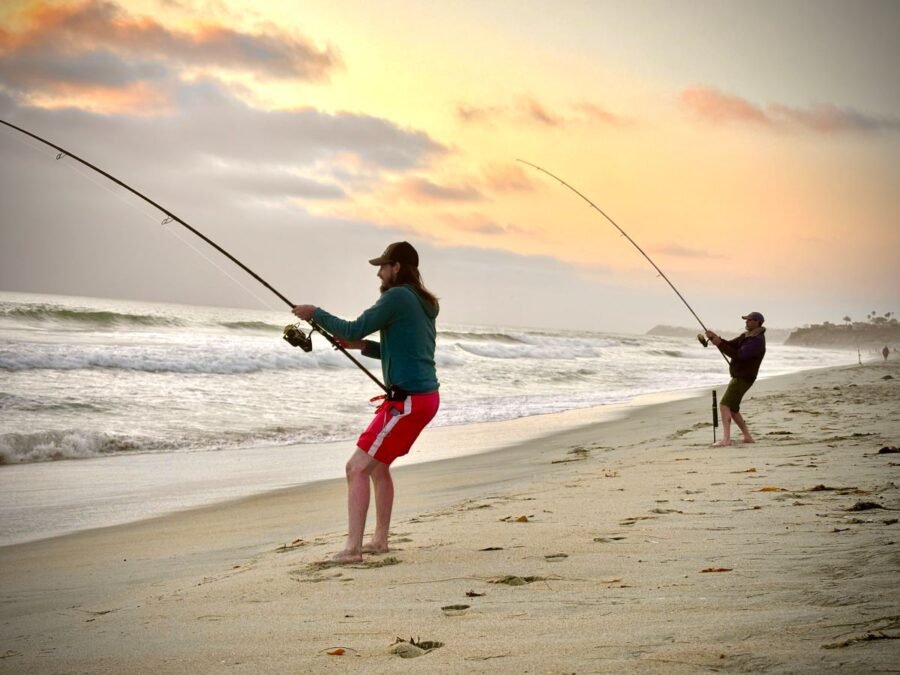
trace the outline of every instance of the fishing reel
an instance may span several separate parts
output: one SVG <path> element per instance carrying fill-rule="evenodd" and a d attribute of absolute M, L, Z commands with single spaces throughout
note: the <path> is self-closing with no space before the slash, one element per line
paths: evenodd
<path fill-rule="evenodd" d="M 311 334 L 305 334 L 298 324 L 290 324 L 285 327 L 283 333 L 283 339 L 291 345 L 295 347 L 299 347 L 304 351 L 309 353 L 312 349 L 312 343 Z"/>
<path fill-rule="evenodd" d="M 705 336 L 703 333 L 698 333 L 697 338 L 701 345 L 705 348 L 707 348 L 709 344 L 709 340 Z"/>

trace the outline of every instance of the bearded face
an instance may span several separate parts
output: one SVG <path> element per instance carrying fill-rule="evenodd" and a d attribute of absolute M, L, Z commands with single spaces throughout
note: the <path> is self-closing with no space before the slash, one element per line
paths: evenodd
<path fill-rule="evenodd" d="M 387 263 L 380 266 L 377 275 L 381 282 L 380 287 L 380 291 L 383 293 L 394 286 L 400 269 L 400 263 Z"/>

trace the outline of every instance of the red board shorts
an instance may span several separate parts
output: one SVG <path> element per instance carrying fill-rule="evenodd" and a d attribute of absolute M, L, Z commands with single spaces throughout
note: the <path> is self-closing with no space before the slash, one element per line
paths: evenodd
<path fill-rule="evenodd" d="M 433 418 L 438 410 L 440 402 L 439 391 L 420 394 L 409 394 L 404 401 L 392 401 L 384 400 L 376 410 L 374 419 L 359 438 L 357 444 L 358 448 L 380 462 L 389 465 L 397 458 L 408 453 L 411 447 L 423 429 Z"/>

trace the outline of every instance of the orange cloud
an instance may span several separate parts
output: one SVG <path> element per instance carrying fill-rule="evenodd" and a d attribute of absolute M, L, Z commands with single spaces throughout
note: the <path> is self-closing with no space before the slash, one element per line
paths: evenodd
<path fill-rule="evenodd" d="M 654 247 L 653 251 L 659 253 L 676 257 L 690 258 L 695 259 L 709 259 L 722 258 L 723 256 L 699 249 L 685 246 L 677 243 L 669 243 L 664 245 Z"/>
<path fill-rule="evenodd" d="M 524 235 L 533 237 L 534 233 L 512 224 L 501 224 L 481 214 L 474 213 L 461 215 L 444 213 L 436 218 L 454 230 L 462 232 L 487 236 L 500 236 L 512 234 Z"/>
<path fill-rule="evenodd" d="M 163 91 L 144 82 L 137 82 L 124 87 L 83 86 L 58 83 L 44 91 L 28 96 L 27 101 L 30 105 L 48 109 L 75 108 L 101 114 L 154 115 L 171 109 L 171 98 L 168 91 Z"/>
<path fill-rule="evenodd" d="M 722 93 L 711 87 L 696 86 L 684 90 L 680 96 L 681 104 L 701 119 L 713 123 L 750 123 L 773 129 L 784 130 L 800 129 L 816 133 L 900 131 L 900 120 L 893 118 L 879 118 L 850 109 L 824 104 L 805 109 L 792 107 L 781 104 L 771 104 L 764 107 L 753 104 L 743 98 Z"/>
<path fill-rule="evenodd" d="M 496 192 L 526 192 L 534 189 L 534 183 L 520 166 L 510 165 L 494 165 L 487 167 L 484 171 L 485 183 L 488 188 Z"/>
<path fill-rule="evenodd" d="M 798 126 L 814 132 L 825 133 L 847 131 L 857 131 L 900 130 L 900 120 L 879 119 L 851 110 L 839 108 L 835 106 L 826 104 L 816 106 L 806 110 L 779 105 L 768 106 L 772 116 L 788 124 Z"/>
<path fill-rule="evenodd" d="M 552 112 L 543 104 L 532 97 L 525 96 L 507 106 L 482 106 L 459 104 L 456 109 L 456 117 L 462 122 L 468 124 L 491 124 L 502 121 L 507 123 L 530 124 L 536 123 L 548 127 L 559 127 L 573 123 L 597 122 L 610 127 L 623 128 L 634 124 L 634 120 L 614 113 L 594 103 L 584 102 L 567 106 L 563 112 Z"/>
<path fill-rule="evenodd" d="M 599 122 L 605 125 L 616 127 L 623 127 L 631 125 L 632 121 L 620 115 L 615 114 L 600 106 L 592 103 L 585 102 L 577 105 L 576 107 L 587 115 L 589 119 Z"/>
<path fill-rule="evenodd" d="M 559 117 L 550 113 L 539 103 L 535 100 L 527 97 L 522 104 L 522 108 L 526 116 L 531 120 L 547 126 L 558 126 L 563 122 Z"/>
<path fill-rule="evenodd" d="M 492 236 L 499 236 L 507 233 L 506 228 L 487 218 L 478 215 L 460 216 L 446 214 L 439 216 L 439 219 L 455 230 L 474 234 L 478 234 Z"/>
<path fill-rule="evenodd" d="M 0 29 L 0 85 L 24 100 L 43 101 L 48 105 L 60 106 L 64 100 L 53 98 L 56 91 L 81 89 L 85 92 L 122 90 L 121 100 L 140 88 L 138 82 L 164 87 L 199 73 L 251 74 L 258 78 L 316 81 L 325 79 L 341 62 L 330 49 L 321 50 L 302 38 L 273 29 L 263 32 L 241 32 L 222 25 L 207 23 L 188 30 L 169 28 L 152 18 L 130 14 L 124 7 L 104 0 L 84 0 L 79 2 L 28 5 L 19 10 L 10 28 Z"/>
<path fill-rule="evenodd" d="M 420 177 L 412 177 L 404 180 L 398 184 L 397 189 L 400 198 L 420 203 L 447 202 L 474 202 L 482 199 L 481 193 L 475 188 L 469 185 L 441 185 Z"/>
<path fill-rule="evenodd" d="M 465 123 L 489 123 L 504 113 L 503 108 L 493 107 L 482 107 L 466 105 L 457 105 L 456 115 L 459 120 Z"/>
<path fill-rule="evenodd" d="M 769 121 L 764 112 L 758 107 L 739 97 L 724 94 L 712 88 L 696 86 L 684 90 L 680 96 L 681 103 L 702 119 L 716 123 L 735 121 L 755 123 L 768 125 Z"/>

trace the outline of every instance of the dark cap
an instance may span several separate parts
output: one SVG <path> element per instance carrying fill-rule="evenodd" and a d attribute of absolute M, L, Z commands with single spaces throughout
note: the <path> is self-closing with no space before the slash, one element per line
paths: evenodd
<path fill-rule="evenodd" d="M 765 320 L 762 314 L 758 312 L 751 312 L 741 318 L 747 320 L 753 320 L 759 322 L 761 325 Z"/>
<path fill-rule="evenodd" d="M 370 264 L 378 266 L 386 264 L 391 264 L 398 263 L 410 265 L 414 267 L 418 267 L 419 259 L 418 254 L 414 247 L 406 241 L 391 243 L 381 256 L 369 260 Z"/>

